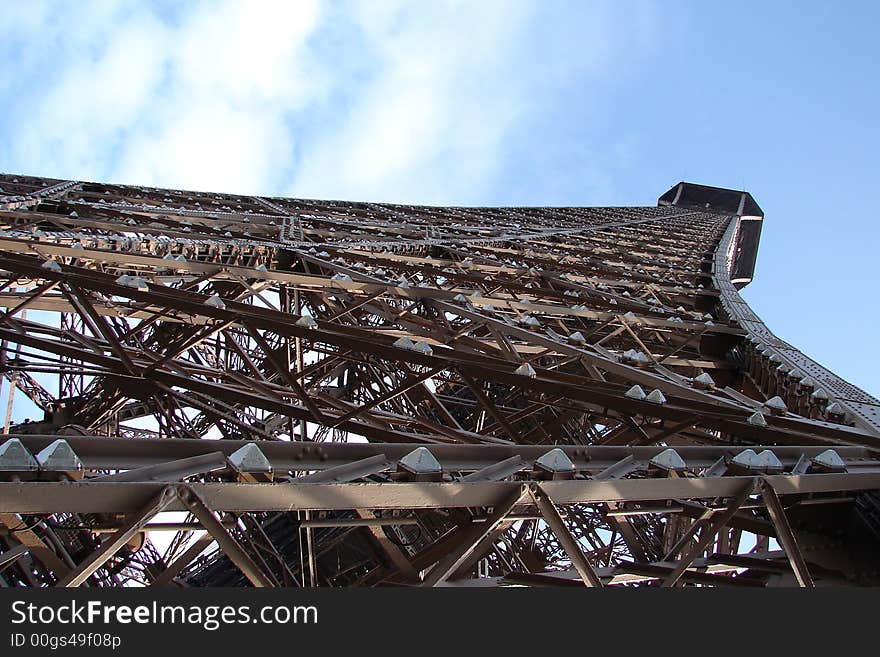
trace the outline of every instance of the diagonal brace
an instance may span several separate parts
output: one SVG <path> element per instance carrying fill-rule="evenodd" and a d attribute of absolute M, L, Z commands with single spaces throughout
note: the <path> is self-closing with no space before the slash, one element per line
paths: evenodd
<path fill-rule="evenodd" d="M 459 543 L 442 558 L 437 563 L 426 575 L 421 587 L 434 587 L 444 581 L 457 570 L 483 539 L 497 527 L 520 501 L 527 492 L 524 488 L 520 487 L 512 494 L 495 506 L 492 513 L 482 522 L 473 522 L 464 529 Z"/>
<path fill-rule="evenodd" d="M 176 497 L 173 487 L 165 487 L 158 495 L 154 497 L 139 511 L 129 516 L 121 527 L 101 544 L 89 557 L 57 582 L 56 587 L 77 587 L 84 582 L 105 563 L 126 543 L 147 524 L 150 519 L 169 505 Z"/>
<path fill-rule="evenodd" d="M 591 563 L 581 549 L 577 541 L 566 526 L 554 503 L 540 486 L 535 486 L 529 490 L 541 514 L 555 535 L 583 581 L 585 586 L 601 588 L 603 585 Z"/>
<path fill-rule="evenodd" d="M 798 546 L 780 499 L 775 490 L 767 479 L 762 478 L 760 485 L 761 494 L 777 532 L 777 537 L 783 548 L 788 558 L 800 587 L 813 588 L 814 584 L 805 560 Z"/>
<path fill-rule="evenodd" d="M 255 587 L 274 587 L 275 583 L 261 570 L 235 539 L 217 519 L 211 510 L 192 488 L 186 485 L 178 485 L 177 490 L 179 498 L 189 511 L 193 514 L 231 560 Z"/>
<path fill-rule="evenodd" d="M 756 487 L 757 481 L 753 479 L 746 484 L 738 495 L 732 500 L 724 511 L 718 514 L 702 532 L 699 538 L 681 559 L 676 567 L 663 581 L 662 586 L 667 587 L 675 586 L 685 572 L 697 557 L 701 555 L 715 538 L 717 534 L 733 517 L 744 503 L 749 499 Z M 686 535 L 689 540 L 700 524 L 699 520 L 691 527 L 692 532 Z M 671 552 L 672 553 L 680 549 L 679 544 L 683 544 L 681 540 Z"/>

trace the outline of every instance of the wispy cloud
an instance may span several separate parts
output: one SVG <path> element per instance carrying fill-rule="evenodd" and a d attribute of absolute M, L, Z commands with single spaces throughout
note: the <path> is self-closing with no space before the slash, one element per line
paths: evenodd
<path fill-rule="evenodd" d="M 569 103 L 569 121 L 590 120 L 590 83 L 614 73 L 609 65 L 620 52 L 651 47 L 651 14 L 646 10 L 642 29 L 614 32 L 619 11 L 611 6 L 529 1 L 316 3 L 229 0 L 225 2 L 126 4 L 112 2 L 15 4 L 0 17 L 0 30 L 13 36 L 0 45 L 0 95 L 6 109 L 0 143 L 3 169 L 45 175 L 237 192 L 438 203 L 477 203 L 497 201 L 499 186 L 514 169 L 527 170 L 541 160 L 541 117 L 553 116 L 561 102 Z M 588 156 L 589 144 L 579 144 L 573 171 L 583 185 L 600 175 Z M 544 195 L 553 195 L 563 177 L 547 177 Z M 621 141 L 621 149 L 632 150 L 633 144 Z"/>

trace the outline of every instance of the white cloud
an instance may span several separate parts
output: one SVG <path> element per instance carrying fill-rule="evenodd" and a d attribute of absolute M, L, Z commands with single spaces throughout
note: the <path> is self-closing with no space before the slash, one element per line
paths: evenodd
<path fill-rule="evenodd" d="M 552 97 L 595 73 L 614 50 L 608 33 L 612 21 L 607 10 L 529 1 L 411 3 L 398 1 L 322 4 L 309 0 L 286 2 L 228 0 L 177 5 L 123 5 L 111 2 L 37 4 L 27 12 L 17 9 L 0 20 L 0 30 L 14 27 L 21 36 L 0 47 L 0 72 L 14 75 L 0 86 L 0 96 L 7 96 L 7 128 L 0 137 L 5 168 L 32 174 L 196 189 L 373 200 L 476 204 L 489 197 L 506 164 L 506 150 L 526 118 L 542 111 Z"/>
<path fill-rule="evenodd" d="M 349 113 L 339 117 L 331 133 L 304 153 L 301 171 L 292 190 L 308 196 L 343 196 L 368 199 L 463 202 L 481 195 L 481 187 L 490 182 L 502 138 L 527 103 L 503 68 L 518 40 L 523 37 L 534 6 L 521 3 L 463 5 L 439 3 L 419 6 L 420 12 L 407 5 L 379 13 L 372 9 L 361 15 L 361 28 L 368 48 L 380 62 L 382 75 L 365 87 Z"/>
<path fill-rule="evenodd" d="M 275 104 L 274 109 L 292 109 L 314 92 L 301 67 L 305 42 L 317 27 L 320 12 L 317 3 L 311 0 L 294 2 L 274 1 L 242 2 L 231 0 L 222 4 L 208 3 L 192 14 L 178 32 L 169 53 L 175 81 L 180 88 L 185 89 L 197 100 L 218 99 L 237 109 L 249 109 L 262 104 Z"/>

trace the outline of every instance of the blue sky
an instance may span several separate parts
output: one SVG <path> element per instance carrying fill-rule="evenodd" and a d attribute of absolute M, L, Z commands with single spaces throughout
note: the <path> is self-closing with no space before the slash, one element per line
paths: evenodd
<path fill-rule="evenodd" d="M 744 290 L 745 298 L 776 333 L 854 383 L 878 395 L 876 248 L 880 242 L 873 195 L 878 186 L 877 74 L 879 5 L 865 2 L 684 2 L 490 1 L 250 2 L 46 2 L 7 0 L 0 19 L 0 170 L 37 175 L 219 191 L 359 200 L 467 204 L 654 204 L 661 193 L 681 179 L 750 190 L 767 213 L 754 283 Z"/>

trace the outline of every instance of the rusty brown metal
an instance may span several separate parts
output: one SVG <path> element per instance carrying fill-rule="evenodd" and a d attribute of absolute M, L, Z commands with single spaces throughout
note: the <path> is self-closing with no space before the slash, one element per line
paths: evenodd
<path fill-rule="evenodd" d="M 763 212 L 747 193 L 682 183 L 663 195 L 657 207 L 437 207 L 253 197 L 0 174 L 0 373 L 18 402 L 0 447 L 0 554 L 15 554 L 0 573 L 5 585 L 41 586 L 62 584 L 231 586 L 500 585 L 565 586 L 575 580 L 606 586 L 751 586 L 878 583 L 864 560 L 875 554 L 880 515 L 880 402 L 829 372 L 768 331 L 737 293 L 752 278 Z M 165 486 L 181 492 L 162 508 L 193 513 L 199 522 L 147 522 Z"/>

